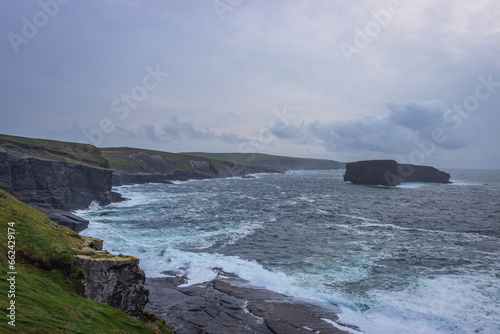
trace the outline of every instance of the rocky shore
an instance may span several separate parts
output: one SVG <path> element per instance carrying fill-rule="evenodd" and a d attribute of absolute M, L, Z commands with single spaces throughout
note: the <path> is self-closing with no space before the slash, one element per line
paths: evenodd
<path fill-rule="evenodd" d="M 209 282 L 186 286 L 186 277 L 176 272 L 164 272 L 168 276 L 161 278 L 148 278 L 145 285 L 150 292 L 149 301 L 145 309 L 162 317 L 177 334 L 188 334 L 203 333 L 212 334 L 259 333 L 265 334 L 314 333 L 328 334 L 356 333 L 357 329 L 338 322 L 339 307 L 331 305 L 320 305 L 299 300 L 261 288 L 249 286 L 247 282 L 231 274 L 220 270 L 217 278 Z"/>

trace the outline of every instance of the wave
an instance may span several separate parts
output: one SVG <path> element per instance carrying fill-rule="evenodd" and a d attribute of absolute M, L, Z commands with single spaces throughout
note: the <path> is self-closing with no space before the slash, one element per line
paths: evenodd
<path fill-rule="evenodd" d="M 498 278 L 488 276 L 456 275 L 441 275 L 437 276 L 418 279 L 403 290 L 397 291 L 378 290 L 372 291 L 369 297 L 372 302 L 370 309 L 363 312 L 347 309 L 339 316 L 341 321 L 357 324 L 366 333 L 402 334 L 453 333 L 498 333 L 500 329 L 500 324 L 494 320 L 499 318 L 498 306 L 491 303 L 491 298 L 500 303 L 500 293 L 495 287 L 498 282 Z"/>

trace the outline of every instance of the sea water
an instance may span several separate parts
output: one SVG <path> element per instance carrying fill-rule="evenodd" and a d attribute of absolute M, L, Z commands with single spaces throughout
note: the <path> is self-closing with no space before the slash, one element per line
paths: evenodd
<path fill-rule="evenodd" d="M 254 285 L 309 301 L 336 304 L 343 310 L 339 317 L 342 322 L 356 325 L 364 333 L 500 333 L 500 171 L 452 171 L 452 184 L 408 183 L 395 187 L 353 185 L 342 180 L 343 171 L 309 171 L 280 174 L 258 174 L 254 179 L 232 178 L 189 181 L 172 184 L 150 184 L 123 186 L 116 188 L 128 201 L 102 207 L 94 205 L 77 213 L 91 222 L 82 234 L 104 239 L 104 248 L 114 253 L 128 254 L 140 258 L 140 265 L 148 277 L 162 277 L 165 270 L 181 271 L 189 277 L 187 285 L 209 281 L 217 275 L 215 268 L 234 273 Z"/>

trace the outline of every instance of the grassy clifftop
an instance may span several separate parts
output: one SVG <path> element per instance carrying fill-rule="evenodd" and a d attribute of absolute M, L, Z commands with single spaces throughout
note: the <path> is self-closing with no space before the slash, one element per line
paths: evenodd
<path fill-rule="evenodd" d="M 123 147 L 119 147 L 115 148 L 103 148 L 101 149 L 103 157 L 107 159 L 111 168 L 141 172 L 150 172 L 143 166 L 145 166 L 140 159 L 130 159 L 130 157 L 141 153 L 145 153 L 152 156 L 156 156 L 164 158 L 168 161 L 171 161 L 172 166 L 176 166 L 177 169 L 189 171 L 193 169 L 186 161 L 190 159 L 203 160 L 202 158 L 185 156 L 181 154 L 159 151 L 143 149 Z"/>
<path fill-rule="evenodd" d="M 194 152 L 184 153 L 184 154 L 211 159 L 215 159 L 228 162 L 233 162 L 249 166 L 271 168 L 281 170 L 322 169 L 336 169 L 343 168 L 345 164 L 333 160 L 310 158 L 304 158 L 281 156 L 258 153 L 214 153 Z"/>
<path fill-rule="evenodd" d="M 79 296 L 70 280 L 68 269 L 74 255 L 81 253 L 84 242 L 81 236 L 67 228 L 51 221 L 43 214 L 27 205 L 20 202 L 4 191 L 0 189 L 0 264 L 2 271 L 0 278 L 0 333 L 171 333 L 161 320 L 152 315 L 147 319 L 134 319 L 119 310 L 98 302 Z M 14 298 L 8 296 L 13 287 L 7 279 L 13 276 L 6 273 L 14 271 L 8 266 L 8 250 L 15 250 L 16 254 Z M 15 327 L 8 324 L 8 310 L 11 300 L 15 301 Z M 8 242 L 9 234 L 14 236 L 15 244 Z"/>
<path fill-rule="evenodd" d="M 24 154 L 36 156 L 48 159 L 60 160 L 68 162 L 96 167 L 105 168 L 109 167 L 107 160 L 101 156 L 100 150 L 92 145 L 41 139 L 30 138 L 13 136 L 0 134 L 0 148 L 11 149 Z"/>
<path fill-rule="evenodd" d="M 186 152 L 182 154 L 186 155 L 221 160 L 219 161 L 235 162 L 243 164 L 251 164 L 259 162 L 257 161 L 288 160 L 293 160 L 301 162 L 310 161 L 321 161 L 324 159 L 318 159 L 302 158 L 282 156 L 273 155 L 258 153 L 216 153 L 194 152 Z"/>

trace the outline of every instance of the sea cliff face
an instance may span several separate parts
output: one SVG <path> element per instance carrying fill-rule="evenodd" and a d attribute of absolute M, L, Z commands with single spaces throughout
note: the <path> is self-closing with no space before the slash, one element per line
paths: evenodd
<path fill-rule="evenodd" d="M 53 220 L 78 232 L 88 227 L 88 222 L 67 212 L 71 210 L 87 208 L 93 200 L 103 205 L 120 200 L 121 196 L 111 191 L 112 185 L 112 171 L 107 160 L 102 157 L 100 150 L 90 145 L 43 140 L 19 137 L 0 135 L 0 188 L 7 191 L 23 202 L 28 204 L 45 213 Z"/>
<path fill-rule="evenodd" d="M 71 264 L 73 273 L 77 273 L 75 280 L 78 292 L 82 296 L 86 297 L 99 302 L 103 302 L 109 305 L 120 309 L 134 317 L 141 317 L 145 306 L 148 301 L 150 291 L 144 288 L 144 284 L 146 279 L 145 274 L 139 267 L 139 259 L 128 256 L 116 256 L 102 250 L 102 240 L 95 238 L 86 238 L 87 246 L 95 250 L 88 255 L 75 255 Z"/>
<path fill-rule="evenodd" d="M 250 166 L 237 163 L 180 154 L 147 150 L 128 148 L 108 148 L 103 150 L 103 153 L 110 163 L 113 170 L 113 185 L 116 186 L 130 184 L 136 184 L 152 182 L 157 183 L 168 183 L 174 180 L 182 180 L 216 178 L 242 176 L 252 173 L 278 172 L 275 169 L 263 167 Z"/>
<path fill-rule="evenodd" d="M 12 152 L 0 156 L 0 164 L 5 172 L 0 181 L 0 187 L 12 193 L 23 202 L 43 207 L 65 210 L 83 209 L 89 206 L 91 202 L 95 200 L 101 204 L 109 204 L 111 200 L 111 189 L 112 171 L 108 169 L 81 165 L 79 164 L 60 161 L 48 160 L 34 156 L 25 156 Z"/>
<path fill-rule="evenodd" d="M 433 167 L 427 166 L 422 166 L 407 164 L 399 164 L 393 160 L 368 160 L 349 163 L 346 164 L 346 171 L 344 175 L 344 181 L 348 181 L 357 184 L 393 186 L 406 182 L 422 182 L 445 183 L 449 183 L 450 175 Z"/>

